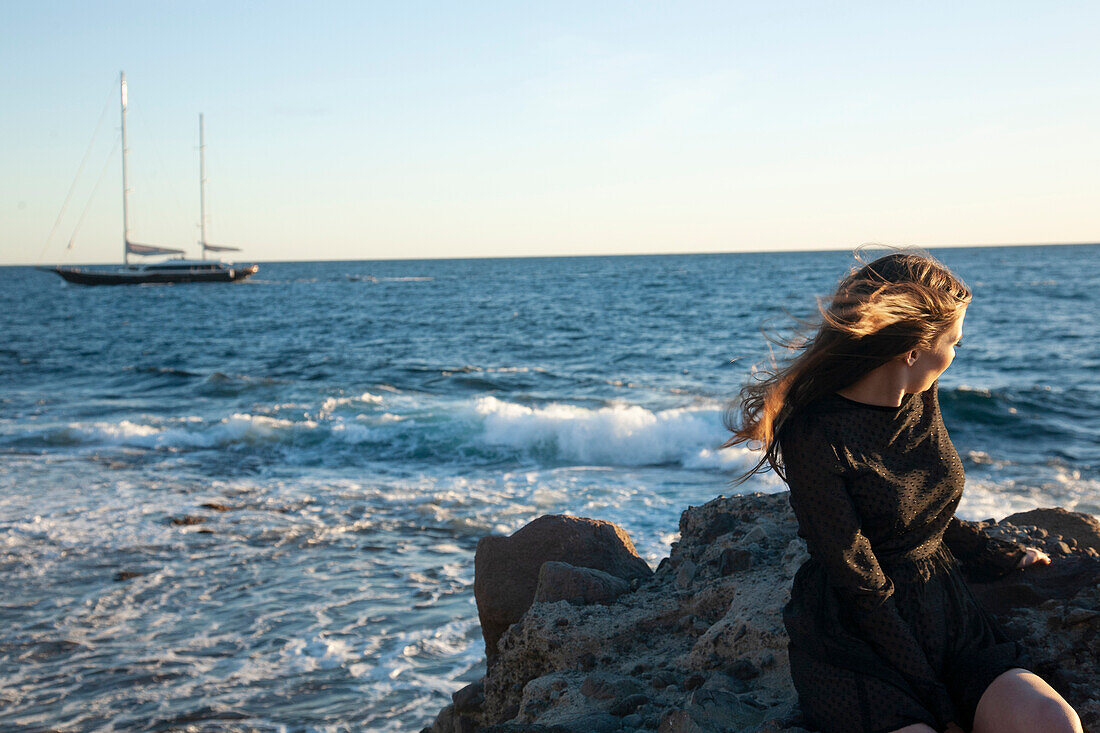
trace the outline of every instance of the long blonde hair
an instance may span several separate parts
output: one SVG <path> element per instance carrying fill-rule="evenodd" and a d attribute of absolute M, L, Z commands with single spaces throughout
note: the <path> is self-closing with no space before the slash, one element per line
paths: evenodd
<path fill-rule="evenodd" d="M 733 483 L 740 483 L 769 466 L 785 480 L 779 437 L 791 416 L 818 399 L 853 384 L 874 369 L 911 350 L 931 348 L 936 339 L 953 325 L 973 295 L 964 283 L 937 260 L 922 251 L 896 251 L 861 266 L 857 265 L 841 280 L 833 296 L 825 303 L 819 301 L 820 320 L 812 337 L 779 342 L 798 354 L 783 366 L 772 365 L 754 373 L 727 412 L 726 424 L 733 434 L 723 447 L 745 444 L 763 451 L 761 459 Z"/>

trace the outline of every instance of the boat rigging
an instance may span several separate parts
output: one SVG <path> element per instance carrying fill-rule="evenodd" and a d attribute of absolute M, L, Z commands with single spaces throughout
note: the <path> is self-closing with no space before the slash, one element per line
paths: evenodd
<path fill-rule="evenodd" d="M 210 244 L 206 240 L 205 188 L 205 149 L 203 117 L 200 113 L 200 242 L 203 257 L 197 261 L 178 258 L 158 262 L 130 264 L 130 256 L 184 255 L 184 250 L 132 242 L 130 238 L 129 215 L 129 189 L 127 185 L 127 140 L 126 133 L 127 89 L 125 73 L 120 72 L 122 174 L 122 201 L 124 256 L 122 267 L 58 267 L 48 268 L 69 282 L 85 285 L 101 285 L 202 282 L 232 282 L 244 279 L 254 274 L 259 268 L 254 264 L 237 264 L 206 258 L 206 252 L 240 251 L 237 247 Z"/>

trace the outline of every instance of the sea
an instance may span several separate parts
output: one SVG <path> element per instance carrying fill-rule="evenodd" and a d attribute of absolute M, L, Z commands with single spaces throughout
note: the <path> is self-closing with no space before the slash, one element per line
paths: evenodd
<path fill-rule="evenodd" d="M 475 546 L 483 535 L 511 533 L 541 514 L 563 513 L 609 520 L 625 528 L 642 556 L 655 567 L 675 540 L 681 511 L 726 493 L 782 490 L 775 476 L 759 475 L 734 489 L 730 481 L 756 459 L 744 449 L 724 449 L 723 412 L 756 366 L 785 354 L 765 337 L 789 334 L 855 261 L 850 251 L 609 257 L 267 263 L 246 283 L 96 288 L 67 285 L 51 273 L 18 266 L 0 269 L 0 730 L 415 731 L 429 724 L 454 691 L 484 674 L 483 645 L 472 587 Z M 1100 245 L 944 249 L 933 252 L 975 291 L 957 358 L 939 382 L 944 418 L 968 472 L 960 516 L 978 520 L 1050 505 L 1100 515 Z"/>

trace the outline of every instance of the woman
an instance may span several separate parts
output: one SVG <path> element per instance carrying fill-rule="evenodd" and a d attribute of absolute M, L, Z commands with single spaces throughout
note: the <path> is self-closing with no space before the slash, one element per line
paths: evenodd
<path fill-rule="evenodd" d="M 953 549 L 974 574 L 995 575 L 1051 559 L 1038 550 L 991 539 L 953 518 L 963 490 L 963 468 L 941 420 L 936 381 L 953 360 L 971 293 L 957 277 L 930 256 L 898 251 L 854 270 L 844 278 L 828 304 L 821 306 L 821 325 L 788 366 L 761 374 L 742 389 L 730 446 L 750 442 L 763 448 L 764 455 L 746 477 L 769 466 L 788 482 L 791 502 L 811 556 L 796 574 L 783 619 L 789 635 L 791 672 L 805 720 L 824 731 L 929 733 L 965 729 L 980 733 L 1081 733 L 1081 723 L 1070 705 L 1042 679 L 1027 670 L 1023 651 L 976 602 L 961 576 Z"/>

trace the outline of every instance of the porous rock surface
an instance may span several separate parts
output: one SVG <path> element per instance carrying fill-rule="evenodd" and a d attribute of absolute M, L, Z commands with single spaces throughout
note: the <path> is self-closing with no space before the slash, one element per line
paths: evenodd
<path fill-rule="evenodd" d="M 630 589 L 630 585 L 626 580 L 599 570 L 574 566 L 568 563 L 553 561 L 547 561 L 540 568 L 534 602 L 553 602 L 563 600 L 580 605 L 596 603 L 608 604 Z"/>
<path fill-rule="evenodd" d="M 554 567 L 542 575 L 546 601 L 531 602 L 540 574 L 537 548 L 527 547 L 529 605 L 501 635 L 486 677 L 458 691 L 426 732 L 510 731 L 583 732 L 655 730 L 673 732 L 743 731 L 757 733 L 801 733 L 805 731 L 791 683 L 781 614 L 794 572 L 808 556 L 784 492 L 718 498 L 702 506 L 689 508 L 680 516 L 680 539 L 650 578 L 635 577 L 628 590 L 613 582 L 591 585 L 565 567 Z M 977 523 L 989 534 L 1047 550 L 1055 561 L 1049 566 L 1034 566 L 996 581 L 970 584 L 978 597 L 1031 652 L 1037 671 L 1072 703 L 1081 716 L 1087 732 L 1100 733 L 1100 555 L 1100 524 L 1092 517 L 1058 509 L 1028 513 L 1018 526 L 1006 521 Z M 568 591 L 555 596 L 548 586 L 555 573 L 592 593 Z M 607 584 L 614 586 L 614 598 L 600 592 Z M 613 537 L 626 537 L 617 527 Z"/>
<path fill-rule="evenodd" d="M 475 554 L 475 596 L 489 663 L 495 662 L 498 640 L 508 627 L 520 620 L 531 604 L 536 592 L 540 570 L 546 561 L 561 561 L 575 566 L 599 570 L 628 581 L 647 578 L 652 575 L 652 570 L 638 554 L 626 532 L 611 522 L 563 515 L 546 515 L 535 520 L 509 536 L 488 536 L 479 540 Z"/>

